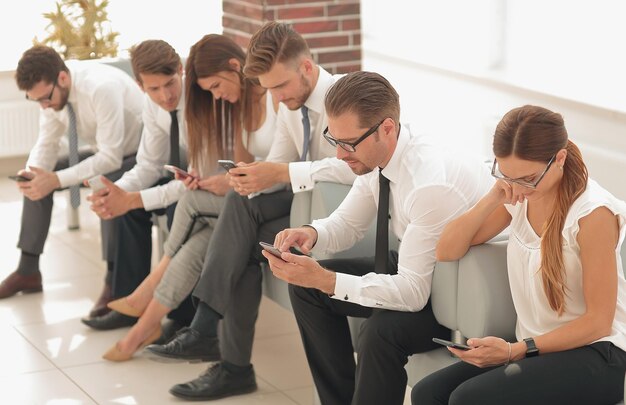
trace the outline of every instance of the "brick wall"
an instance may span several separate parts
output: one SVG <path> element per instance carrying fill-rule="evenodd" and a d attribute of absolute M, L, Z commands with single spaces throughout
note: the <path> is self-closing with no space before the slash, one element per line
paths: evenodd
<path fill-rule="evenodd" d="M 223 33 L 234 39 L 237 43 L 246 48 L 253 33 L 267 21 L 277 20 L 292 24 L 296 30 L 307 40 L 315 61 L 331 73 L 343 73 L 361 69 L 361 39 L 360 0 L 223 0 Z"/>

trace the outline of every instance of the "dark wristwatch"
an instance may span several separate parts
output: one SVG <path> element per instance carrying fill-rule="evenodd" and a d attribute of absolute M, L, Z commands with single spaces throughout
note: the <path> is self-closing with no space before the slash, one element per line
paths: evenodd
<path fill-rule="evenodd" d="M 537 347 L 533 338 L 527 338 L 523 339 L 526 344 L 527 348 L 526 353 L 526 357 L 534 357 L 538 355 L 539 355 L 539 351 Z"/>

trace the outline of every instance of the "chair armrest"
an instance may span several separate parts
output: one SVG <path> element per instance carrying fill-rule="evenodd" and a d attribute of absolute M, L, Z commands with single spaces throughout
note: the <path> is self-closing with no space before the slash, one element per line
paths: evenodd
<path fill-rule="evenodd" d="M 507 270 L 506 242 L 493 242 L 472 247 L 464 257 L 459 260 L 458 279 L 458 327 L 462 334 L 467 337 L 497 336 L 507 339 L 515 339 L 516 314 L 511 296 Z"/>
<path fill-rule="evenodd" d="M 435 317 L 440 324 L 452 330 L 458 330 L 457 316 L 458 286 L 458 277 L 459 261 L 453 261 L 449 262 L 437 262 L 434 270 L 431 291 L 431 301 L 432 307 Z"/>

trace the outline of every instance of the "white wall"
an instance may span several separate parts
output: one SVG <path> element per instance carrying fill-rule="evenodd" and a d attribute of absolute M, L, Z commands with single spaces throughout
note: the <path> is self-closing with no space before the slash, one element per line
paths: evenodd
<path fill-rule="evenodd" d="M 413 132 L 426 132 L 434 142 L 446 147 L 459 149 L 491 158 L 491 137 L 498 121 L 510 109 L 526 104 L 540 105 L 561 113 L 564 117 L 571 139 L 580 146 L 591 175 L 614 194 L 626 200 L 626 184 L 623 179 L 626 168 L 626 111 L 593 105 L 580 100 L 576 101 L 538 91 L 519 87 L 499 78 L 497 74 L 490 75 L 484 66 L 476 68 L 477 64 L 468 69 L 445 63 L 420 63 L 413 49 L 422 45 L 416 44 L 421 37 L 412 35 L 416 31 L 409 26 L 395 27 L 411 13 L 411 3 L 398 0 L 389 0 L 384 3 L 393 5 L 386 12 L 376 0 L 362 0 L 364 36 L 363 46 L 364 50 L 363 69 L 382 73 L 394 86 L 401 96 L 402 120 L 410 122 Z M 401 39 L 406 57 L 394 51 L 394 47 L 384 45 Z M 588 74 L 600 76 L 604 73 L 599 70 Z M 422 40 L 433 41 L 437 38 L 433 35 Z M 441 52 L 445 53 L 450 49 L 442 48 Z M 392 16 L 405 16 L 394 20 Z M 373 31 L 367 27 L 377 27 Z"/>

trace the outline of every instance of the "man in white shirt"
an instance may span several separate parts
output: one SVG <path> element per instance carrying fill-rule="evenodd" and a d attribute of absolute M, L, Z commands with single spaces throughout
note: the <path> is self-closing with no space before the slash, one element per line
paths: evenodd
<path fill-rule="evenodd" d="M 48 233 L 53 202 L 52 195 L 55 190 L 70 187 L 72 206 L 77 207 L 80 202 L 79 185 L 85 180 L 97 175 L 105 175 L 111 179 L 117 179 L 134 164 L 141 131 L 141 93 L 131 78 L 119 69 L 98 63 L 80 62 L 66 65 L 56 51 L 46 46 L 34 46 L 23 54 L 16 71 L 17 86 L 26 92 L 27 99 L 37 102 L 41 105 L 39 137 L 29 156 L 25 169 L 17 174 L 31 180 L 18 182 L 19 191 L 24 195 L 21 230 L 18 245 L 22 252 L 17 270 L 8 276 L 0 286 L 0 299 L 21 292 L 41 291 L 42 287 L 39 261 Z M 103 257 L 110 262 L 113 254 L 109 239 L 113 234 L 111 221 L 102 221 Z M 61 153 L 61 143 L 66 136 L 70 151 Z M 78 151 L 78 139 L 91 149 Z"/>
<path fill-rule="evenodd" d="M 114 184 L 103 178 L 105 188 L 87 197 L 92 203 L 91 209 L 103 219 L 114 219 L 117 223 L 115 264 L 110 279 L 111 299 L 128 296 L 150 272 L 152 252 L 151 229 L 151 217 L 153 212 L 167 215 L 169 225 L 174 214 L 176 203 L 186 190 L 181 180 L 175 180 L 171 173 L 164 170 L 165 164 L 186 168 L 187 134 L 184 116 L 183 67 L 179 55 L 167 42 L 160 40 L 147 40 L 131 49 L 131 63 L 136 80 L 145 94 L 142 118 L 144 125 L 136 165 Z M 83 319 L 83 323 L 96 329 L 106 330 L 126 326 L 135 322 L 136 318 L 126 316 L 115 311 L 97 317 Z M 188 311 L 174 310 L 170 316 L 187 325 L 195 312 L 188 301 Z M 177 315 L 185 315 L 182 319 Z"/>
<path fill-rule="evenodd" d="M 316 387 L 323 404 L 403 404 L 407 378 L 404 368 L 409 355 L 435 348 L 432 337 L 449 337 L 450 331 L 436 323 L 429 301 L 437 240 L 445 224 L 467 210 L 489 190 L 493 182 L 487 167 L 479 161 L 442 153 L 424 143 L 399 124 L 400 107 L 398 95 L 388 81 L 376 73 L 357 72 L 340 79 L 328 92 L 325 103 L 328 116 L 327 141 L 336 146 L 337 157 L 345 161 L 358 177 L 346 198 L 331 216 L 300 228 L 283 230 L 277 236 L 273 244 L 283 252 L 280 259 L 263 252 L 276 276 L 290 283 L 290 297 Z M 307 256 L 297 256 L 287 251 L 292 246 L 304 251 L 331 253 L 347 249 L 362 238 L 375 216 L 377 220 L 376 257 L 372 258 L 328 260 L 320 263 Z M 368 318 L 359 331 L 356 364 L 346 316 Z M 401 241 L 398 253 L 388 250 L 388 221 L 394 234 Z"/>
<path fill-rule="evenodd" d="M 277 118 L 277 129 L 272 147 L 265 162 L 256 162 L 229 170 L 235 192 L 228 193 L 208 247 L 202 274 L 193 295 L 199 299 L 198 309 L 190 328 L 165 345 L 151 345 L 146 349 L 156 355 L 172 358 L 200 359 L 214 352 L 219 344 L 223 361 L 216 364 L 214 369 L 189 383 L 176 385 L 169 391 L 174 395 L 186 399 L 209 399 L 256 390 L 256 381 L 250 360 L 255 326 L 261 295 L 261 280 L 259 240 L 267 242 L 273 240 L 276 233 L 287 226 L 293 193 L 304 191 L 313 187 L 316 181 L 332 181 L 351 184 L 355 177 L 347 165 L 333 157 L 334 150 L 321 136 L 327 122 L 323 102 L 325 92 L 340 76 L 333 76 L 314 63 L 307 45 L 303 38 L 287 24 L 271 22 L 262 27 L 253 37 L 249 46 L 244 72 L 248 77 L 258 77 L 260 84 L 271 92 L 274 99 L 281 101 Z M 223 316 L 222 335 L 217 340 L 217 323 Z M 271 187 L 280 191 L 256 194 Z M 250 193 L 256 193 L 254 198 L 247 198 Z"/>

